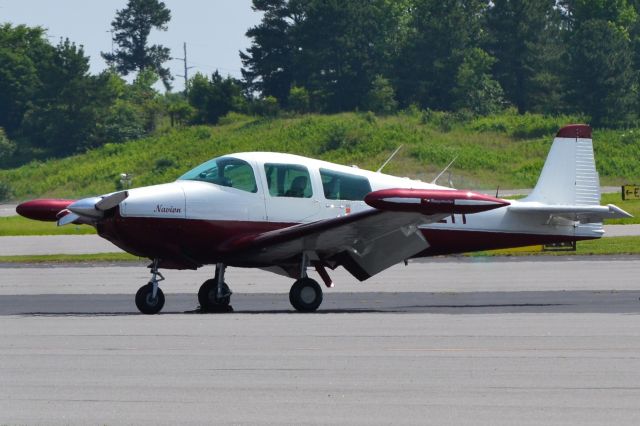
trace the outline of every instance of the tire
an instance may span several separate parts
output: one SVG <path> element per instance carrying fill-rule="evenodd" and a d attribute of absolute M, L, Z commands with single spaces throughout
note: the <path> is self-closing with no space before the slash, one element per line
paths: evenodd
<path fill-rule="evenodd" d="M 289 295 L 290 304 L 298 311 L 303 312 L 312 312 L 316 311 L 323 301 L 323 293 L 319 284 L 311 278 L 303 278 L 296 281 L 292 286 Z"/>
<path fill-rule="evenodd" d="M 227 307 L 230 303 L 230 290 L 227 284 L 223 282 L 223 292 L 228 295 L 218 300 L 216 296 L 217 292 L 217 280 L 215 279 L 210 279 L 204 282 L 200 288 L 198 294 L 198 299 L 201 309 L 205 311 L 214 311 L 218 310 L 222 307 Z"/>
<path fill-rule="evenodd" d="M 152 300 L 153 285 L 150 283 L 143 286 L 136 292 L 135 301 L 137 307 L 141 313 L 150 315 L 152 314 L 156 314 L 162 310 L 165 302 L 165 296 L 160 288 L 157 289 L 156 298 Z"/>

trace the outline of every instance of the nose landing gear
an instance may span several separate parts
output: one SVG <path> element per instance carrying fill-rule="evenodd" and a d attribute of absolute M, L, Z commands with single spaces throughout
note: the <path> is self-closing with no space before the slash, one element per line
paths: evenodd
<path fill-rule="evenodd" d="M 158 271 L 158 259 L 154 259 L 151 269 L 152 277 L 149 283 L 141 287 L 137 292 L 135 298 L 136 305 L 140 312 L 144 314 L 156 314 L 163 308 L 165 301 L 164 294 L 157 284 L 164 279 L 163 275 Z"/>

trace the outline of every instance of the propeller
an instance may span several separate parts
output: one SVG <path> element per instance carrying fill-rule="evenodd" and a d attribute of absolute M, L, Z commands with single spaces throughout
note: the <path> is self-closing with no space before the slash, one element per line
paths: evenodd
<path fill-rule="evenodd" d="M 128 191 L 121 191 L 106 196 L 98 197 L 91 197 L 79 200 L 67 206 L 67 213 L 60 217 L 60 215 L 57 223 L 59 227 L 76 221 L 87 222 L 91 223 L 103 217 L 105 212 L 117 206 L 128 197 Z M 64 209 L 59 215 L 65 212 Z"/>

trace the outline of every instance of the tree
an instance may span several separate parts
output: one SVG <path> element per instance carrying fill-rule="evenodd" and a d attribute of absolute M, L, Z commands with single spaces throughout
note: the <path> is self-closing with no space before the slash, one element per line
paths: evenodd
<path fill-rule="evenodd" d="M 603 20 L 590 20 L 582 23 L 573 36 L 570 54 L 572 89 L 571 96 L 579 110 L 591 116 L 592 124 L 599 126 L 603 125 L 612 126 L 628 123 L 632 120 L 637 101 L 637 70 L 633 70 L 633 54 L 627 35 L 613 23 Z"/>
<path fill-rule="evenodd" d="M 253 39 L 251 48 L 241 54 L 244 67 L 243 76 L 252 90 L 257 91 L 264 97 L 275 96 L 282 106 L 287 106 L 291 87 L 304 87 L 309 94 L 310 102 L 316 109 L 328 112 L 349 110 L 362 107 L 376 75 L 387 75 L 397 51 L 396 43 L 402 14 L 406 1 L 372 0 L 352 0 L 345 2 L 334 0 L 254 0 L 253 9 L 264 13 L 262 22 L 248 31 L 247 36 Z"/>
<path fill-rule="evenodd" d="M 297 113 L 302 114 L 309 112 L 310 106 L 310 99 L 308 91 L 303 87 L 293 86 L 290 91 L 288 99 L 289 109 Z"/>
<path fill-rule="evenodd" d="M 397 61 L 394 74 L 397 95 L 401 105 L 417 104 L 424 108 L 447 110 L 451 110 L 455 101 L 453 90 L 456 85 L 457 73 L 469 49 L 481 46 L 483 32 L 481 25 L 481 17 L 487 2 L 480 0 L 413 0 L 407 31 L 407 37 Z"/>
<path fill-rule="evenodd" d="M 243 64 L 242 75 L 250 90 L 259 92 L 264 96 L 272 96 L 284 103 L 288 97 L 289 91 L 295 79 L 294 57 L 297 47 L 294 33 L 304 17 L 303 7 L 300 1 L 294 0 L 253 0 L 253 10 L 264 13 L 260 24 L 251 28 L 246 32 L 246 36 L 252 39 L 252 46 L 245 52 L 239 52 Z"/>
<path fill-rule="evenodd" d="M 56 46 L 50 61 L 39 70 L 41 85 L 36 97 L 31 99 L 30 106 L 25 113 L 21 134 L 27 138 L 32 146 L 38 149 L 45 155 L 67 155 L 92 145 L 93 132 L 96 123 L 112 100 L 110 96 L 102 90 L 103 82 L 100 78 L 88 75 L 89 65 L 89 58 L 84 55 L 83 49 L 66 39 Z"/>
<path fill-rule="evenodd" d="M 503 106 L 503 91 L 499 83 L 492 78 L 491 69 L 495 59 L 480 48 L 472 48 L 466 53 L 464 59 L 457 72 L 456 79 L 456 86 L 453 91 L 454 99 L 455 97 L 454 106 L 457 109 L 465 109 L 477 114 L 483 115 L 498 112 Z"/>
<path fill-rule="evenodd" d="M 634 47 L 632 37 L 638 19 L 637 6 L 627 0 L 565 0 L 563 4 L 568 30 L 568 74 L 567 85 L 570 89 L 568 96 L 577 111 L 590 115 L 593 124 L 599 126 L 614 126 L 626 124 L 637 117 L 638 69 L 634 67 Z"/>
<path fill-rule="evenodd" d="M 32 28 L 21 25 L 15 27 L 10 24 L 2 24 L 0 28 L 0 124 L 11 138 L 16 139 L 19 135 L 24 115 L 28 108 L 30 103 L 42 85 L 41 79 L 41 68 L 50 60 L 54 50 L 45 37 L 45 30 L 39 27 Z"/>
<path fill-rule="evenodd" d="M 559 101 L 562 89 L 560 60 L 565 51 L 565 44 L 562 39 L 560 12 L 556 5 L 556 0 L 494 0 L 487 12 L 486 24 L 489 35 L 487 44 L 489 53 L 497 59 L 494 66 L 494 74 L 504 90 L 509 101 L 517 107 L 519 113 L 532 110 L 540 111 L 554 108 L 544 101 L 550 96 Z M 561 108 L 557 104 L 555 108 Z"/>
<path fill-rule="evenodd" d="M 397 109 L 398 103 L 395 99 L 395 95 L 394 90 L 388 79 L 387 79 L 380 75 L 377 75 L 373 82 L 372 86 L 365 99 L 365 103 L 364 104 L 365 108 L 377 114 L 389 114 L 394 113 Z"/>
<path fill-rule="evenodd" d="M 188 100 L 190 104 L 195 110 L 193 117 L 193 121 L 198 124 L 217 124 L 219 118 L 234 110 L 238 110 L 243 100 L 241 95 L 242 91 L 240 82 L 230 76 L 223 78 L 217 70 L 212 75 L 210 79 L 198 72 L 189 82 Z"/>
<path fill-rule="evenodd" d="M 160 45 L 148 46 L 148 39 L 151 29 L 155 28 L 163 31 L 167 31 L 167 24 L 171 18 L 170 10 L 166 8 L 165 3 L 157 0 L 129 0 L 126 8 L 119 10 L 111 24 L 114 34 L 113 39 L 119 48 L 113 52 L 101 52 L 102 57 L 121 74 L 126 75 L 133 71 L 140 71 L 149 68 L 159 75 L 168 91 L 172 79 L 169 69 L 162 66 L 170 57 L 170 49 Z"/>

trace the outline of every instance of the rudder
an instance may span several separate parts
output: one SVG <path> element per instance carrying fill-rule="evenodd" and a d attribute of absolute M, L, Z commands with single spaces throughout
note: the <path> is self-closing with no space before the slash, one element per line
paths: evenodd
<path fill-rule="evenodd" d="M 600 190 L 599 177 L 595 165 L 595 159 L 593 151 L 592 130 L 590 126 L 583 124 L 572 124 L 564 127 L 558 131 L 548 155 L 537 183 L 531 194 L 522 201 L 533 201 L 551 205 L 564 205 L 591 206 L 600 204 Z"/>

